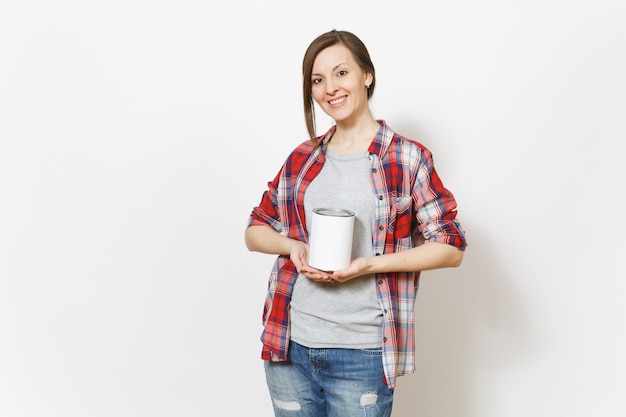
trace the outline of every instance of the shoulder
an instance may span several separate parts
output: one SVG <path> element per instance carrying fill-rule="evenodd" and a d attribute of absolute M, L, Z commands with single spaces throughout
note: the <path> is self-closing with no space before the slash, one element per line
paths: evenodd
<path fill-rule="evenodd" d="M 309 154 L 315 149 L 316 145 L 310 140 L 305 140 L 298 145 L 293 149 L 291 154 L 293 154 L 304 153 Z"/>
<path fill-rule="evenodd" d="M 288 175 L 295 171 L 299 171 L 313 156 L 314 159 L 319 151 L 319 146 L 317 146 L 310 140 L 305 140 L 291 150 L 284 163 L 283 170 Z"/>
<path fill-rule="evenodd" d="M 424 162 L 429 163 L 432 159 L 432 155 L 429 149 L 419 141 L 414 139 L 409 138 L 401 134 L 394 132 L 388 147 L 387 154 L 394 155 L 399 159 L 406 162 L 411 161 L 411 164 L 417 162 Z"/>
<path fill-rule="evenodd" d="M 391 144 L 396 146 L 408 148 L 415 148 L 413 149 L 428 151 L 427 147 L 417 140 L 409 138 L 403 135 L 393 131 L 392 141 L 391 139 Z"/>
<path fill-rule="evenodd" d="M 307 140 L 302 142 L 294 148 L 292 150 L 289 154 L 287 158 L 288 163 L 290 161 L 299 160 L 303 158 L 307 158 L 314 152 L 317 147 L 311 140 Z"/>
<path fill-rule="evenodd" d="M 379 149 L 382 153 L 388 152 L 393 154 L 394 153 L 406 154 L 407 153 L 415 155 L 429 152 L 427 148 L 420 142 L 414 139 L 412 139 L 396 131 L 389 126 L 385 120 L 381 119 L 377 121 L 381 124 L 381 129 L 377 138 Z"/>

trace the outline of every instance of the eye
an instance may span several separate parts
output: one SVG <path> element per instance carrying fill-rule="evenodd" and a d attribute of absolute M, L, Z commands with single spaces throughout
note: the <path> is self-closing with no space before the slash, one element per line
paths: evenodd
<path fill-rule="evenodd" d="M 343 76 L 347 74 L 348 73 L 347 70 L 342 70 L 338 71 L 337 75 L 339 76 Z"/>
<path fill-rule="evenodd" d="M 312 80 L 312 84 L 318 84 L 322 82 L 322 78 L 318 78 L 320 77 L 316 78 L 313 78 Z"/>

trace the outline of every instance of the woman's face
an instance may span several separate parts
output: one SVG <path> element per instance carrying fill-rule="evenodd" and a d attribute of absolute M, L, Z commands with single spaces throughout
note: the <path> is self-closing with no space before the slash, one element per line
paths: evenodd
<path fill-rule="evenodd" d="M 317 56 L 313 64 L 311 79 L 313 99 L 317 102 L 321 109 L 337 122 L 348 121 L 357 118 L 368 110 L 367 88 L 372 80 L 372 76 L 363 72 L 354 59 L 349 49 L 342 44 L 336 44 L 321 51 Z"/>

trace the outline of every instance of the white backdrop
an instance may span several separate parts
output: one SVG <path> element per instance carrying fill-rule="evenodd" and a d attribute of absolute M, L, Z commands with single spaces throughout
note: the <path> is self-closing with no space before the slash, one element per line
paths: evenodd
<path fill-rule="evenodd" d="M 589 416 L 622 417 L 626 414 L 626 277 L 622 268 L 625 246 L 623 141 L 626 137 L 626 5 L 619 1 L 541 1 L 341 2 L 247 1 L 231 2 L 130 0 L 103 2 L 30 0 L 0 3 L 0 402 L 0 417 L 69 417 L 272 416 L 260 359 L 261 310 L 272 256 L 247 252 L 242 237 L 248 214 L 289 151 L 306 136 L 301 108 L 300 65 L 305 48 L 315 36 L 332 28 L 352 30 L 367 43 L 377 69 L 377 89 L 371 109 L 397 131 L 430 147 L 445 184 L 455 193 L 470 245 L 461 268 L 424 273 L 417 305 L 418 373 L 399 379 L 394 416 L 463 417 Z"/>

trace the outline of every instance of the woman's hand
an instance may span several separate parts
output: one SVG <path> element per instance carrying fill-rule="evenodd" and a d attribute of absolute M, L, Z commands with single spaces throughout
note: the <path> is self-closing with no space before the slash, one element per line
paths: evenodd
<path fill-rule="evenodd" d="M 351 261 L 350 265 L 346 268 L 330 272 L 323 272 L 315 276 L 326 280 L 330 279 L 339 282 L 344 282 L 363 275 L 390 272 L 421 271 L 449 267 L 456 267 L 461 264 L 463 257 L 463 251 L 453 246 L 447 244 L 431 242 L 421 245 L 405 251 L 368 258 L 360 257 Z"/>
<path fill-rule="evenodd" d="M 366 258 L 357 258 L 351 262 L 351 264 L 346 268 L 334 271 L 323 271 L 314 268 L 305 263 L 300 267 L 297 270 L 311 280 L 322 282 L 344 282 L 362 275 L 366 274 L 368 265 Z"/>
<path fill-rule="evenodd" d="M 366 259 L 362 257 L 355 259 L 351 261 L 350 265 L 346 268 L 334 271 L 331 276 L 334 280 L 340 282 L 344 282 L 357 277 L 368 273 L 368 263 Z"/>
<path fill-rule="evenodd" d="M 302 242 L 298 242 L 293 244 L 290 251 L 290 259 L 294 264 L 298 271 L 301 272 L 301 269 L 307 265 L 308 265 L 309 248 L 308 245 Z"/>
<path fill-rule="evenodd" d="M 320 282 L 333 282 L 332 272 L 318 270 L 308 265 L 309 249 L 309 245 L 301 242 L 292 246 L 290 254 L 290 258 L 296 267 L 298 271 L 309 279 Z"/>

